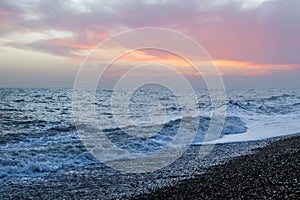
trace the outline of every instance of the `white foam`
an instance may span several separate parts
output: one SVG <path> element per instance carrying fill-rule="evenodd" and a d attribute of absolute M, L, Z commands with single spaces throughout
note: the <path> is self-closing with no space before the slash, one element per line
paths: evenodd
<path fill-rule="evenodd" d="M 245 133 L 225 135 L 221 138 L 207 143 L 225 143 L 240 142 L 253 141 L 282 136 L 294 134 L 299 132 L 300 124 L 300 113 L 293 113 L 295 114 L 283 115 L 262 115 L 250 117 L 243 117 L 246 122 L 248 129 Z"/>
<path fill-rule="evenodd" d="M 45 174 L 59 170 L 69 166 L 87 165 L 95 163 L 95 160 L 90 159 L 88 152 L 82 150 L 80 146 L 79 139 L 76 132 L 72 131 L 71 132 L 63 133 L 58 134 L 51 137 L 45 137 L 29 138 L 25 141 L 22 141 L 14 143 L 9 143 L 4 146 L 0 146 L 0 151 L 4 153 L 5 157 L 0 158 L 0 178 L 23 175 L 32 176 L 39 176 L 41 172 Z"/>

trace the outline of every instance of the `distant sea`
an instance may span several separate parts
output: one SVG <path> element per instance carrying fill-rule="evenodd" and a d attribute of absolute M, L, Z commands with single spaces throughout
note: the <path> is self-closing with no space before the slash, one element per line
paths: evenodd
<path fill-rule="evenodd" d="M 0 178 L 4 180 L 11 177 L 38 177 L 51 173 L 60 173 L 71 168 L 75 171 L 77 167 L 98 165 L 100 163 L 86 149 L 79 137 L 75 124 L 76 120 L 73 114 L 72 103 L 72 89 L 21 89 L 0 89 Z M 185 109 L 190 116 L 200 121 L 196 136 L 192 145 L 201 144 L 210 122 L 212 109 L 219 109 L 212 107 L 209 91 L 200 89 L 195 91 L 198 101 L 185 104 L 183 108 L 175 95 L 170 91 L 157 88 L 142 88 L 133 92 L 130 99 L 125 102 L 120 95 L 118 103 L 123 102 L 126 107 L 111 105 L 111 98 L 114 91 L 109 89 L 98 89 L 95 94 L 95 101 L 89 103 L 95 107 L 95 117 L 99 126 L 106 134 L 109 139 L 120 147 L 132 152 L 138 151 L 149 152 L 160 150 L 176 137 L 176 131 L 182 119 L 181 110 Z M 241 142 L 292 134 L 299 132 L 300 122 L 300 89 L 235 89 L 226 91 L 227 102 L 221 106 L 226 107 L 226 119 L 222 133 L 216 142 L 220 143 Z M 158 132 L 148 138 L 136 141 L 135 137 L 125 134 L 127 130 L 132 131 L 136 126 L 141 130 Z M 123 89 L 124 96 L 133 91 Z M 186 96 L 191 95 L 182 90 L 181 95 Z M 116 117 L 121 120 L 116 121 Z M 157 130 L 162 125 L 161 129 Z"/>

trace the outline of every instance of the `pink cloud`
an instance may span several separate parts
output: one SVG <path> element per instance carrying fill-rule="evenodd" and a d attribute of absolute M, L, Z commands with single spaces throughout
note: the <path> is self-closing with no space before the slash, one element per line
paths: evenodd
<path fill-rule="evenodd" d="M 18 4 L 7 0 L 2 3 L 3 7 L 0 11 L 0 20 L 7 23 L 4 33 L 13 32 L 22 32 L 30 30 L 36 31 L 50 29 L 61 31 L 69 31 L 75 34 L 73 38 L 46 40 L 28 44 L 25 46 L 14 44 L 15 47 L 26 48 L 33 50 L 46 52 L 71 58 L 78 58 L 78 55 L 74 55 L 72 51 L 89 50 L 109 36 L 122 30 L 139 27 L 150 26 L 169 27 L 183 32 L 194 38 L 205 47 L 214 60 L 223 60 L 244 62 L 256 67 L 255 71 L 249 68 L 236 69 L 236 73 L 250 75 L 266 75 L 281 72 L 285 70 L 299 70 L 290 66 L 300 65 L 300 47 L 299 42 L 300 26 L 297 26 L 300 16 L 298 0 L 288 0 L 268 1 L 254 8 L 244 9 L 242 3 L 237 1 L 231 1 L 221 4 L 215 4 L 212 0 L 196 1 L 169 1 L 151 4 L 144 1 L 86 2 L 80 7 L 85 9 L 76 9 L 75 5 L 68 5 L 57 0 L 49 1 L 41 1 L 35 4 Z M 155 52 L 149 52 L 135 60 L 146 61 L 158 59 L 173 60 L 166 55 Z M 22 16 L 27 15 L 35 15 L 37 18 L 25 20 Z M 234 64 L 231 70 L 224 71 L 225 74 L 233 72 Z M 168 38 L 158 38 L 157 41 L 166 39 Z M 281 67 L 277 71 L 275 65 Z"/>
<path fill-rule="evenodd" d="M 2 20 L 6 18 L 10 13 L 8 10 L 2 9 L 0 7 L 0 20 Z"/>

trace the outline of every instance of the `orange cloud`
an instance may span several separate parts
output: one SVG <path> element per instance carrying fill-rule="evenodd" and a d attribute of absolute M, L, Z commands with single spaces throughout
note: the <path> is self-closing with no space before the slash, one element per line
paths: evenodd
<path fill-rule="evenodd" d="M 97 56 L 89 58 L 89 62 L 100 63 L 108 60 L 107 53 L 112 54 L 108 57 L 114 58 L 119 58 L 113 63 L 117 66 L 135 66 L 143 64 L 152 63 L 158 63 L 167 65 L 172 67 L 184 75 L 189 75 L 194 76 L 206 74 L 211 74 L 210 69 L 210 61 L 194 60 L 201 68 L 204 71 L 197 72 L 189 62 L 181 57 L 164 51 L 154 50 L 150 49 L 129 51 L 128 53 L 121 56 L 119 55 L 120 51 L 120 47 L 115 49 L 111 49 L 109 52 L 105 51 L 98 54 L 101 56 Z M 248 61 L 230 60 L 213 60 L 214 64 L 219 68 L 221 75 L 228 75 L 251 76 L 269 76 L 275 73 L 286 71 L 292 71 L 298 69 L 298 65 L 294 64 L 261 64 Z M 58 40 L 56 44 L 59 45 L 64 45 L 73 48 L 85 50 L 90 50 L 95 46 L 82 45 L 74 43 L 70 40 Z M 72 57 L 79 61 L 83 61 L 83 57 L 77 56 Z M 124 49 L 120 52 L 126 52 L 126 49 Z"/>
<path fill-rule="evenodd" d="M 194 72 L 184 71 L 179 72 L 184 75 L 185 75 L 197 76 L 206 74 L 208 73 L 202 72 Z"/>
<path fill-rule="evenodd" d="M 98 49 L 89 57 L 89 61 L 96 63 L 103 62 L 108 60 L 108 58 L 116 59 L 115 63 L 122 64 L 131 64 L 138 65 L 148 63 L 159 63 L 167 65 L 176 66 L 192 66 L 188 61 L 181 57 L 164 51 L 154 50 L 147 50 L 149 49 L 141 50 L 136 50 L 132 51 L 125 49 L 117 48 L 106 50 Z M 78 48 L 82 47 L 81 51 L 82 50 L 91 50 L 93 46 L 81 46 L 77 44 L 71 43 L 64 41 L 57 41 L 56 44 L 59 45 L 65 45 L 69 47 Z M 79 61 L 83 59 L 85 55 L 79 56 L 77 55 L 71 58 Z M 122 53 L 127 52 L 124 54 Z M 88 55 L 88 53 L 85 54 Z"/>
<path fill-rule="evenodd" d="M 130 53 L 123 56 L 118 59 L 118 62 L 124 62 L 141 63 L 145 63 L 149 62 L 160 63 L 173 66 L 190 66 L 191 64 L 187 61 L 179 56 L 162 51 L 158 54 L 152 54 L 146 51 L 149 51 L 147 50 L 137 50 L 130 52 Z"/>
<path fill-rule="evenodd" d="M 65 47 L 76 50 L 76 49 L 87 50 L 91 50 L 97 46 L 95 45 L 81 44 L 75 41 L 68 39 L 54 39 L 56 40 L 51 40 L 51 45 L 59 46 L 61 47 Z"/>
<path fill-rule="evenodd" d="M 276 72 L 289 71 L 298 70 L 299 66 L 295 64 L 259 64 L 246 61 L 225 60 L 215 60 L 214 62 L 220 69 L 222 71 L 228 74 L 236 73 L 243 76 L 269 76 Z"/>

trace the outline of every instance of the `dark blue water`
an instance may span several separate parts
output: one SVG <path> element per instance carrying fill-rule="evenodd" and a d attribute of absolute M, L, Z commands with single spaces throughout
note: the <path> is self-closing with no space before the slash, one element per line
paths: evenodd
<path fill-rule="evenodd" d="M 39 176 L 52 172 L 58 173 L 63 170 L 80 166 L 98 165 L 99 163 L 86 149 L 80 139 L 75 125 L 77 121 L 73 114 L 72 100 L 72 89 L 0 89 L 0 178 L 5 178 L 13 176 Z M 122 91 L 123 95 L 116 97 L 117 103 L 112 103 L 113 90 L 99 89 L 95 95 L 95 100 L 87 103 L 93 105 L 95 109 L 96 129 L 100 127 L 105 133 L 108 139 L 118 146 L 131 152 L 154 152 L 163 148 L 173 140 L 176 135 L 180 123 L 188 117 L 199 121 L 199 127 L 193 143 L 197 144 L 202 142 L 210 122 L 212 109 L 217 109 L 212 107 L 208 90 L 196 90 L 198 102 L 180 102 L 177 96 L 170 91 L 154 88 L 146 88 L 135 91 L 127 90 Z M 273 90 L 232 90 L 227 92 L 228 101 L 220 107 L 226 106 L 227 111 L 225 125 L 220 137 L 229 142 L 236 138 L 240 140 L 258 139 L 299 132 L 300 108 L 300 90 Z M 139 133 L 148 134 L 148 137 L 139 137 Z M 189 97 L 188 93 L 181 91 L 182 96 Z M 83 127 L 90 126 L 86 124 L 78 124 Z M 128 93 L 133 94 L 126 100 Z M 184 109 L 186 115 L 182 114 Z"/>

